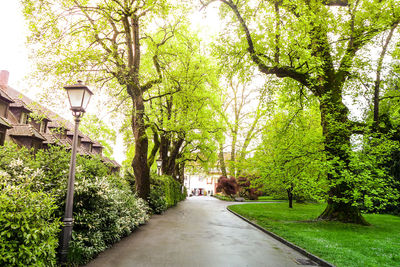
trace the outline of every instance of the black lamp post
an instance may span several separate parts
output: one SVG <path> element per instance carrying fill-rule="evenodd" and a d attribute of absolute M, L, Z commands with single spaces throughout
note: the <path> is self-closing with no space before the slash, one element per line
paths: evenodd
<path fill-rule="evenodd" d="M 162 160 L 160 156 L 156 161 L 157 167 L 157 174 L 160 175 L 161 175 Z"/>
<path fill-rule="evenodd" d="M 65 86 L 64 89 L 67 91 L 72 113 L 75 118 L 75 124 L 72 148 L 68 182 L 67 195 L 65 209 L 65 213 L 63 223 L 63 228 L 60 237 L 60 263 L 64 265 L 67 261 L 67 258 L 69 243 L 71 239 L 73 224 L 73 201 L 74 187 L 75 173 L 76 155 L 78 136 L 78 130 L 80 119 L 85 111 L 90 99 L 93 94 L 86 85 L 85 85 L 79 80 L 77 84 Z"/>

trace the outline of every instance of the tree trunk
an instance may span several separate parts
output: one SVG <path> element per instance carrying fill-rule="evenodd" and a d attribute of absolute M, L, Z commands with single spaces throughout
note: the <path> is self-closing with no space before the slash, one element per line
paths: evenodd
<path fill-rule="evenodd" d="M 331 184 L 328 194 L 328 205 L 324 212 L 317 218 L 320 220 L 330 220 L 367 225 L 368 224 L 362 216 L 358 208 L 352 205 L 352 196 L 346 193 L 352 189 L 347 181 L 343 179 L 344 173 L 349 170 L 349 159 L 351 130 L 350 122 L 348 119 L 348 108 L 343 104 L 340 90 L 335 90 L 335 88 L 330 88 L 320 99 L 321 123 L 323 130 L 323 135 L 325 139 L 325 149 L 328 162 L 333 164 L 332 168 L 335 172 L 328 172 L 328 179 Z"/>
<path fill-rule="evenodd" d="M 132 165 L 134 172 L 136 183 L 136 189 L 139 197 L 145 200 L 148 198 L 150 191 L 150 169 L 147 163 L 148 143 L 148 138 L 146 134 L 146 129 L 144 121 L 144 104 L 142 96 L 136 96 L 134 103 L 134 107 L 132 117 L 132 129 L 134 134 L 135 144 L 135 155 L 133 160 Z"/>
<path fill-rule="evenodd" d="M 159 151 L 162 162 L 161 168 L 161 172 L 162 174 L 166 174 L 167 173 L 169 156 L 168 154 L 169 150 L 170 142 L 169 138 L 167 137 L 165 133 L 163 133 L 160 138 L 160 149 Z"/>
<path fill-rule="evenodd" d="M 223 145 L 221 142 L 219 145 L 219 156 L 218 154 L 219 158 L 220 168 L 222 175 L 223 176 L 227 177 L 227 174 L 225 162 L 223 149 Z"/>
<path fill-rule="evenodd" d="M 375 131 L 379 131 L 379 115 L 380 93 L 381 79 L 381 75 L 383 63 L 384 58 L 386 54 L 388 46 L 392 38 L 394 31 L 398 25 L 398 21 L 397 23 L 393 25 L 386 39 L 379 57 L 377 67 L 376 74 L 376 78 L 374 86 L 374 96 L 373 100 L 374 104 L 373 115 L 374 125 L 374 129 Z"/>
<path fill-rule="evenodd" d="M 293 197 L 292 188 L 288 189 L 287 190 L 289 204 L 289 208 L 293 208 Z"/>

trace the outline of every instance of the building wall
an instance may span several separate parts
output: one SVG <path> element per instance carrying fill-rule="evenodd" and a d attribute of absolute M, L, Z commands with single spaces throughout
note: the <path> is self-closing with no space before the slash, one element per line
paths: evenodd
<path fill-rule="evenodd" d="M 9 108 L 9 110 L 15 118 L 18 121 L 13 121 L 13 123 L 15 123 L 19 124 L 20 122 L 21 115 L 22 111 L 20 108 L 16 108 L 12 107 L 14 108 Z"/>
<path fill-rule="evenodd" d="M 23 146 L 29 148 L 39 148 L 41 145 L 41 141 L 33 139 L 34 138 L 26 137 L 11 137 L 11 140 L 15 143 L 20 146 Z"/>
<path fill-rule="evenodd" d="M 190 195 L 194 190 L 199 189 L 204 189 L 207 193 L 208 194 L 206 195 L 215 194 L 216 185 L 218 178 L 214 177 L 215 176 L 204 174 L 185 174 L 185 177 L 184 184 L 188 191 L 188 195 Z"/>
<path fill-rule="evenodd" d="M 102 148 L 100 147 L 93 147 L 92 149 L 92 153 L 93 152 L 97 154 L 100 154 L 101 156 L 102 152 Z"/>

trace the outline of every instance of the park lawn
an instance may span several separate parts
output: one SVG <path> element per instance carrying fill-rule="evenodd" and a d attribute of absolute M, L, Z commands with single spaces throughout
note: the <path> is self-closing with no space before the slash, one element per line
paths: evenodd
<path fill-rule="evenodd" d="M 326 205 L 318 204 L 298 204 L 294 203 L 294 209 L 289 209 L 287 203 L 274 203 L 260 204 L 230 205 L 229 209 L 247 218 L 268 230 L 305 249 L 310 252 L 339 267 L 362 266 L 400 266 L 400 216 L 371 214 L 363 215 L 372 226 L 363 226 L 352 224 L 345 224 L 337 222 L 312 222 L 324 209 Z"/>
<path fill-rule="evenodd" d="M 270 201 L 277 202 L 281 202 L 286 201 L 287 203 L 287 200 L 278 198 L 271 196 L 259 196 L 257 200 L 245 200 L 245 202 L 266 202 Z"/>

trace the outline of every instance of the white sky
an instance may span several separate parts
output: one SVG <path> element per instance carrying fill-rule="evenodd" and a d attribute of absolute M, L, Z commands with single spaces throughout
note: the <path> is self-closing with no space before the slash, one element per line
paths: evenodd
<path fill-rule="evenodd" d="M 28 29 L 22 14 L 22 7 L 19 0 L 0 0 L 0 70 L 8 70 L 10 74 L 8 84 L 15 89 L 20 91 L 35 100 L 38 89 L 29 87 L 28 82 L 26 78 L 32 70 L 30 62 L 28 58 L 28 50 L 25 44 L 26 38 L 28 33 Z M 198 12 L 192 16 L 192 22 L 195 27 L 201 28 L 200 34 L 207 40 L 212 36 L 218 33 L 220 26 L 218 15 L 218 9 L 215 5 L 207 7 L 206 11 Z M 121 163 L 125 158 L 122 142 L 122 137 L 118 136 L 116 145 L 114 148 L 114 157 L 117 162 Z M 60 115 L 68 119 L 72 118 L 68 109 L 66 107 L 65 114 L 60 113 Z M 96 108 L 93 106 L 91 110 L 89 105 L 89 113 L 96 113 Z"/>
<path fill-rule="evenodd" d="M 19 88 L 23 85 L 23 77 L 28 74 L 29 70 L 28 54 L 24 44 L 25 42 L 27 29 L 26 29 L 19 1 L 13 0 L 2 0 L 0 6 L 0 70 L 7 70 L 10 72 L 9 85 L 20 90 Z"/>

